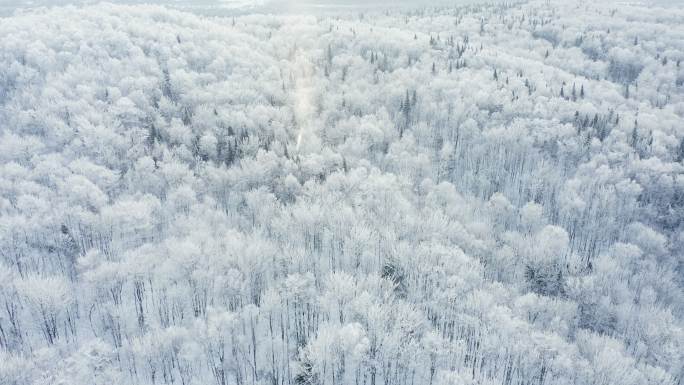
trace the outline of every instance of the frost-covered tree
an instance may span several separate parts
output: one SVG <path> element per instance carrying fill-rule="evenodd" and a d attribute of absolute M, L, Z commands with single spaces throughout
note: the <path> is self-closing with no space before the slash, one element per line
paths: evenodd
<path fill-rule="evenodd" d="M 0 384 L 22 384 L 412 385 L 419 384 L 682 384 L 684 340 L 681 249 L 684 245 L 684 143 L 681 82 L 683 14 L 679 8 L 535 1 L 523 3 L 423 6 L 309 16 L 289 14 L 207 17 L 157 6 L 107 4 L 27 10 L 0 20 Z"/>

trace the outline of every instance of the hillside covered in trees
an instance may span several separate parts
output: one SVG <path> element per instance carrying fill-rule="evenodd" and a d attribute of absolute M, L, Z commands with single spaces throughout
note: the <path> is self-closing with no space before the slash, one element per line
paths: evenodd
<path fill-rule="evenodd" d="M 0 384 L 7 385 L 209 385 L 683 385 L 684 376 L 684 9 L 590 2 L 536 1 L 521 3 L 368 11 L 325 16 L 284 14 L 210 17 L 154 6 L 101 5 L 30 10 L 0 19 Z"/>

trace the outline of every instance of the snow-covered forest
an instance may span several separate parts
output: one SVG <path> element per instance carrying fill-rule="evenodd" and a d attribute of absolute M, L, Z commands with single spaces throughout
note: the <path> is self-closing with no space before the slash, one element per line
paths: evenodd
<path fill-rule="evenodd" d="M 684 9 L 585 1 L 534 0 L 524 3 L 416 7 L 325 15 L 283 13 L 214 17 L 156 6 L 103 4 L 26 10 L 0 19 L 0 385 L 176 385 L 546 385 L 556 384 L 683 385 L 684 373 Z"/>

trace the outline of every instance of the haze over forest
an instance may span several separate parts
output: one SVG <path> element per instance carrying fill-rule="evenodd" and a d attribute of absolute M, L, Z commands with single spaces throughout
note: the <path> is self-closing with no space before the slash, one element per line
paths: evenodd
<path fill-rule="evenodd" d="M 362 10 L 380 10 L 396 8 L 414 8 L 436 6 L 447 6 L 484 3 L 492 2 L 484 0 L 120 0 L 109 2 L 119 4 L 157 4 L 201 13 L 209 15 L 217 15 L 253 13 L 292 13 L 341 12 L 352 12 Z M 43 7 L 96 4 L 102 2 L 101 0 L 4 0 L 0 5 L 0 16 L 10 14 L 17 10 L 23 10 Z M 645 0 L 640 3 L 647 6 L 651 5 L 664 6 L 677 6 L 679 0 Z"/>

